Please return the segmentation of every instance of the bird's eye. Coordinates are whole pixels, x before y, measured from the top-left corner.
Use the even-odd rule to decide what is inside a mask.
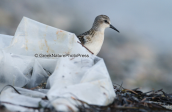
[[[109,24],[107,20],[104,20],[105,23]]]

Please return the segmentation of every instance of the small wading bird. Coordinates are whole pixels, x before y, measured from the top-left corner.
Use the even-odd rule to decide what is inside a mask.
[[[97,55],[99,52],[102,46],[104,39],[104,32],[107,27],[109,27],[117,31],[118,32],[119,32],[115,27],[111,25],[109,17],[105,15],[100,15],[96,17],[93,24],[92,28],[88,31],[84,33],[77,36],[78,38],[81,42],[82,43],[78,42],[79,43],[84,47],[90,52],[95,55]]]

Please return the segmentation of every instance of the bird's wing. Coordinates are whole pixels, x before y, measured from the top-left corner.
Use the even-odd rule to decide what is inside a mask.
[[[84,40],[85,35],[81,34],[77,36],[80,41],[84,46],[85,43],[85,38]]]
[[[92,30],[90,30],[86,32],[77,36],[79,40],[80,40],[82,44],[84,44],[88,41],[90,41],[90,38],[94,35],[94,31]]]

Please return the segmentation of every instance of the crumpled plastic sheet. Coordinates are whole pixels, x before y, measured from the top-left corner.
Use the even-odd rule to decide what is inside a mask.
[[[22,94],[18,94],[13,88],[8,88],[4,89],[0,95],[0,99],[1,103],[5,105],[9,110],[16,111],[31,111],[32,109],[26,107],[38,107],[41,102],[41,106],[53,106],[57,110],[64,111],[68,111],[70,106],[73,111],[77,111],[75,98],[76,98],[89,104],[104,106],[112,103],[116,95],[113,88],[111,80],[106,67],[104,63],[103,59],[93,55],[90,53],[76,41],[79,41],[75,34],[58,29],[38,22],[25,17],[24,17],[20,23],[18,27],[14,36],[0,35],[0,86],[2,90],[3,85],[12,85]],[[47,81],[46,89],[40,89],[30,90],[33,88]],[[48,98],[49,102],[42,100],[46,95]],[[7,102],[9,103],[2,103]]]

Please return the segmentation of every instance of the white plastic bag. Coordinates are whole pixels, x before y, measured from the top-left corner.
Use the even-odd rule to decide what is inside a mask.
[[[10,88],[3,90],[0,101],[10,102],[17,105],[12,105],[4,103],[8,109],[15,108],[15,110],[25,109],[27,110],[29,108],[20,107],[18,102],[23,102],[22,105],[25,106],[34,106],[38,107],[38,102],[42,101],[42,97],[47,96],[51,105],[55,107],[56,110],[67,110],[69,107],[76,111],[78,109],[75,107],[76,103],[73,98],[73,97],[77,96],[78,99],[91,104],[104,106],[112,103],[116,95],[115,94],[110,77],[108,73],[105,65],[103,59],[93,55],[89,52],[77,42],[78,38],[74,34],[58,29],[51,27],[27,18],[23,18],[21,22],[18,27],[14,37],[10,45],[6,47],[10,39],[6,38],[6,39],[0,34],[0,39],[6,40],[0,42],[4,44],[0,48],[0,80],[2,84],[6,84],[16,86],[19,91],[22,92],[21,95],[17,93]],[[46,82],[48,80],[46,87],[48,89],[45,89],[34,91],[29,90],[28,93],[21,91],[28,91],[20,87],[25,87],[29,89],[37,86],[42,83]],[[40,98],[36,98],[35,96],[39,96],[40,94]],[[15,96],[15,98],[11,99],[9,98]]]

